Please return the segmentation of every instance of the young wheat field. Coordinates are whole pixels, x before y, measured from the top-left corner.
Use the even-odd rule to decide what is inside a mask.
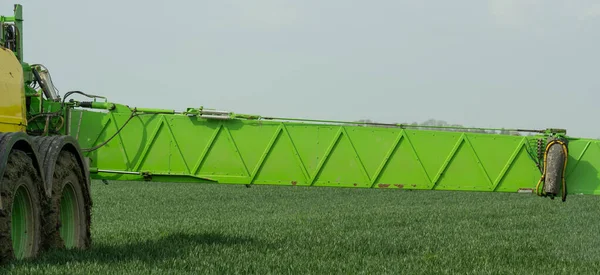
[[[10,264],[0,271],[18,274],[199,274],[226,273],[285,274],[322,274],[326,273],[361,274],[590,274],[600,269],[600,197],[570,195],[565,203],[529,194],[426,191],[286,187],[200,184],[111,182],[107,185],[93,181],[93,247],[86,251],[56,251],[44,253],[38,259]]]

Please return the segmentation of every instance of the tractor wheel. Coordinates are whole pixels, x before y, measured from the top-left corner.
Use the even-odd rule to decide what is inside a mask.
[[[17,259],[31,258],[37,256],[41,243],[41,212],[39,183],[41,179],[35,169],[31,158],[23,151],[15,149],[9,154],[7,165],[0,186],[0,192],[2,209],[0,209],[0,262],[5,263]]]
[[[52,182],[52,196],[50,200],[50,204],[45,212],[45,224],[44,228],[45,242],[45,248],[50,248],[85,249],[89,248],[91,242],[90,231],[90,221],[91,217],[90,212],[91,206],[89,202],[89,191],[87,188],[86,180],[75,156],[70,152],[63,150],[58,156],[54,170]]]

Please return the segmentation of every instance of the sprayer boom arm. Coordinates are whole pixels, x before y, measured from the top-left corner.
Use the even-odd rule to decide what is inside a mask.
[[[514,130],[530,132],[522,135],[509,135],[493,133],[496,129],[488,129],[488,133],[478,133],[465,128],[451,128],[427,129],[405,125],[303,120],[299,119],[267,118],[256,115],[240,115],[229,112],[192,108],[180,113],[170,110],[135,109],[112,103],[96,103],[99,108],[112,107],[104,112],[75,109],[70,115],[69,134],[77,138],[83,148],[93,148],[87,154],[90,158],[94,178],[120,180],[193,181],[235,184],[254,184],[443,190],[465,190],[511,192],[537,192],[552,191],[552,196],[560,195],[560,191],[545,189],[543,183],[561,181],[564,171],[569,187],[568,193],[593,194],[597,192],[599,180],[596,169],[600,163],[591,165],[589,160],[600,159],[598,141],[565,137],[565,131],[558,129],[536,130]],[[547,144],[561,146],[557,143],[550,143],[550,139],[564,140],[572,150],[552,152],[558,160],[568,155],[566,170],[542,179]]]

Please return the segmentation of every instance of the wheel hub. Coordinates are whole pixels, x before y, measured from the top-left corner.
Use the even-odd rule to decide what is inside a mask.
[[[33,210],[31,199],[28,189],[21,185],[17,190],[15,194],[12,212],[12,219],[11,223],[12,227],[11,234],[14,252],[16,258],[21,259],[30,255],[33,241],[34,230]]]

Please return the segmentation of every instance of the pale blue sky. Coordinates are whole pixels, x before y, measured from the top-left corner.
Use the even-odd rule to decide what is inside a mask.
[[[385,122],[421,122],[431,118],[476,127],[538,128],[555,127],[568,129],[570,136],[600,137],[600,128],[594,124],[599,117],[600,79],[597,75],[600,62],[600,1],[521,0],[437,1],[283,1],[267,0],[245,1],[122,1],[106,0],[102,1],[23,1],[25,20],[25,58],[27,62],[46,64],[62,94],[71,89],[108,96],[111,101],[137,106],[179,109],[203,106],[239,112],[275,116],[348,120],[369,119]],[[11,15],[13,2],[3,1],[0,12],[5,15]]]

